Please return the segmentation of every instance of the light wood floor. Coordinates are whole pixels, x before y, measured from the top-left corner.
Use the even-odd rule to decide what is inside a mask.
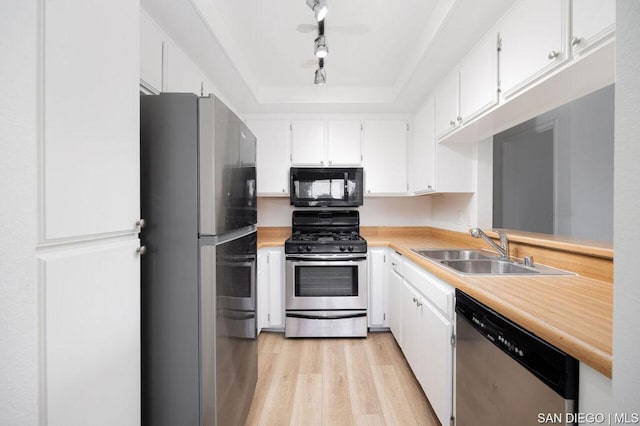
[[[263,332],[258,339],[258,380],[255,394],[246,425],[418,425],[435,426],[440,425],[426,398],[395,341],[391,333],[370,333],[366,339],[285,339],[283,334]]]

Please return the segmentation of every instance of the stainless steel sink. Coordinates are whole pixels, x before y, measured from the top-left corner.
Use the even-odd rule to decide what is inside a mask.
[[[538,264],[534,266],[527,266],[512,260],[505,260],[496,255],[478,250],[466,249],[410,249],[415,253],[430,260],[435,261],[461,275],[571,275],[575,275],[574,273]]]
[[[489,260],[442,260],[440,263],[464,274],[496,274],[500,275],[509,274],[539,274],[539,272],[533,269],[517,264],[508,261],[496,259]]]
[[[497,257],[477,250],[463,249],[412,249],[412,251],[424,257],[435,260],[464,260],[487,259],[494,259]]]

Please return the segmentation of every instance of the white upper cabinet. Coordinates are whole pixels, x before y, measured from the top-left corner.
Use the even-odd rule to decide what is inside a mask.
[[[460,114],[463,125],[498,103],[498,37],[495,32],[490,32],[481,40],[463,60],[460,69]]]
[[[374,120],[364,122],[364,157],[365,179],[365,195],[406,195],[408,190],[407,171],[407,146],[408,124],[406,120]]]
[[[293,165],[312,166],[322,166],[326,165],[326,148],[325,144],[326,126],[325,121],[319,120],[294,120],[292,123],[292,137],[291,160]]]
[[[154,92],[158,92],[162,91],[163,46],[163,32],[148,15],[143,9],[140,13],[140,80],[142,85]]]
[[[435,178],[435,141],[434,118],[434,98],[430,97],[420,108],[414,117],[413,132],[410,144],[410,169],[411,173],[410,188],[413,193],[426,193],[436,191]]]
[[[474,154],[472,144],[456,144],[436,143],[434,132],[434,101],[432,97],[423,104],[414,117],[413,134],[411,140],[410,158],[411,170],[411,191],[415,194],[420,194],[436,192],[442,193],[473,192],[472,177]]]
[[[615,0],[573,0],[572,3],[571,40],[572,50],[574,54],[584,51],[595,45],[600,41],[605,39],[613,33],[615,28],[615,16],[616,4]]]
[[[442,137],[459,127],[461,120],[459,108],[460,86],[460,71],[456,69],[447,76],[435,90],[435,130],[437,138]]]
[[[302,166],[359,166],[362,162],[362,123],[358,120],[293,120],[292,125],[292,164]]]
[[[499,30],[501,37],[500,68],[501,90],[505,97],[511,96],[566,60],[568,56],[567,51],[568,39],[566,30],[568,26],[568,13],[567,0],[520,0],[507,14],[499,26]]]
[[[328,165],[361,165],[362,161],[362,138],[363,126],[360,120],[332,120],[328,122]]]
[[[291,135],[290,122],[287,120],[248,120],[247,125],[257,138],[257,192],[259,196],[266,195],[280,195],[284,196],[289,194],[289,175],[291,140]]]
[[[79,1],[49,2],[44,10],[43,103],[45,121],[43,125],[43,205],[44,239],[72,238],[117,232],[133,232],[140,213],[139,172],[139,72],[140,63],[139,44],[140,9],[137,3],[123,0],[90,3]]]

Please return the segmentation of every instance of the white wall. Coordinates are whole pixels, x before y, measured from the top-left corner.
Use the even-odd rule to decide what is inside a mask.
[[[637,269],[638,259],[637,251],[640,240],[640,226],[638,226],[638,215],[640,211],[640,168],[638,164],[640,155],[640,72],[640,2],[633,0],[618,0],[616,14],[616,85],[615,114],[615,165],[614,188],[614,245],[615,255],[614,280],[613,381],[614,407],[616,412],[637,413],[640,408],[640,369],[637,356],[640,352],[640,330],[638,326],[638,306],[640,306],[640,274]]]
[[[418,197],[365,197],[363,206],[359,207],[361,226],[429,226],[431,200],[427,195]],[[291,213],[294,209],[289,203],[289,198],[282,198],[258,197],[258,226],[270,227],[275,226],[291,226]]]
[[[35,254],[37,213],[37,124],[39,119],[37,105],[38,57],[38,1],[34,0],[11,1],[0,2],[0,55],[2,62],[0,69],[0,273],[0,425],[38,425],[38,367],[37,280]]]

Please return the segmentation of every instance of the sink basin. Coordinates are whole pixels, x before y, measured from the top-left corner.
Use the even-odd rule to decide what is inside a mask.
[[[531,274],[535,275],[540,273],[538,271],[510,262],[497,259],[483,260],[441,260],[442,264],[464,274],[494,274],[498,275],[511,274]]]
[[[488,259],[494,259],[497,257],[490,254],[486,254],[483,252],[477,250],[461,249],[412,249],[412,251],[424,257],[435,260],[465,260]]]

